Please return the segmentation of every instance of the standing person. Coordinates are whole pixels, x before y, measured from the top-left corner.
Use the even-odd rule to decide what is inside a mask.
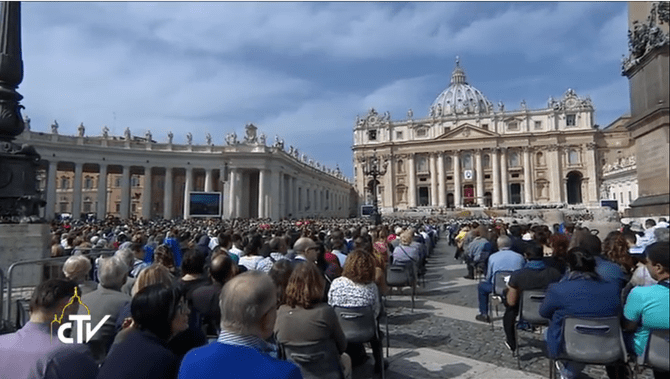
[[[179,372],[179,379],[206,379],[219,377],[225,373],[226,377],[234,378],[265,379],[287,379],[302,378],[300,370],[295,364],[277,359],[277,347],[265,341],[273,334],[277,313],[277,297],[274,284],[267,274],[259,271],[248,271],[233,278],[223,287],[220,298],[221,316],[221,330],[217,342],[190,351],[183,359]]]
[[[656,242],[646,247],[645,253],[647,257],[646,266],[651,276],[656,280],[658,284],[646,287],[639,286],[632,289],[629,295],[624,308],[624,330],[634,332],[632,348],[628,350],[638,356],[643,355],[652,329],[670,329],[670,320],[668,316],[670,312],[670,245],[666,242]],[[668,377],[668,373],[654,370],[654,378],[659,379]]]
[[[209,277],[213,280],[211,284],[200,287],[194,290],[192,295],[193,309],[202,316],[202,325],[207,335],[218,334],[220,319],[220,314],[219,299],[222,287],[228,281],[237,274],[238,270],[237,265],[232,258],[227,254],[219,254],[212,259],[209,271]]]
[[[51,279],[39,284],[33,292],[30,302],[30,320],[17,332],[0,336],[0,378],[5,379],[94,379],[98,373],[98,367],[93,358],[89,349],[83,345],[62,343],[57,335],[58,323],[52,328],[51,322],[55,315],[63,315],[63,322],[68,319],[69,315],[76,314],[79,306],[79,302],[70,303],[72,298],[79,290],[75,282],[61,279]]]
[[[183,297],[177,288],[160,284],[154,284],[140,290],[133,298],[131,305],[131,312],[134,326],[123,341],[114,346],[101,368],[97,379],[127,379],[138,378],[151,379],[176,378],[179,363],[179,359],[167,346],[167,342],[170,338],[187,329],[189,309]]]
[[[181,267],[182,255],[180,244],[177,237],[178,233],[176,228],[174,228],[169,232],[167,233],[166,238],[163,243],[169,247],[172,253],[175,267]]]
[[[550,357],[558,357],[562,351],[563,320],[568,316],[579,317],[606,317],[619,316],[621,312],[620,288],[617,283],[605,280],[596,272],[596,259],[588,251],[581,247],[569,249],[568,254],[569,275],[562,281],[548,285],[545,299],[539,310],[540,315],[551,320],[546,335],[548,353]],[[586,365],[577,362],[559,360],[556,364],[563,379],[576,379]],[[616,365],[605,366],[610,379],[617,378]]]

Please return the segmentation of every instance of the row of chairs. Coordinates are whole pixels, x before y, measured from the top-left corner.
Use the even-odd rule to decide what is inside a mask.
[[[556,360],[568,360],[588,364],[610,365],[619,362],[628,363],[628,358],[622,332],[620,318],[616,317],[594,318],[566,317],[563,326],[563,353],[558,357],[550,357],[550,367],[549,378],[554,379],[556,376]],[[651,334],[644,354],[635,360],[633,372],[636,378],[644,368],[650,368],[661,371],[670,371],[670,341],[669,330],[653,330]],[[539,314],[539,309],[545,297],[545,291],[534,290],[536,291],[523,291],[520,301],[519,314],[519,322],[524,321],[532,327],[541,327],[548,326],[550,321]],[[516,335],[517,347],[517,359],[520,368],[519,339],[518,331]]]
[[[297,364],[301,369],[302,374],[305,379],[343,379],[343,374],[340,364],[340,355],[334,342],[329,340],[305,344],[281,344],[280,349],[283,357]],[[367,343],[376,339],[381,340],[380,325],[371,306],[365,307],[334,307],[342,328],[347,339],[348,343]],[[389,354],[388,319],[386,319],[386,336],[387,358]],[[381,377],[385,379],[385,368],[382,361],[381,366]],[[381,317],[386,318],[386,314],[382,309]]]

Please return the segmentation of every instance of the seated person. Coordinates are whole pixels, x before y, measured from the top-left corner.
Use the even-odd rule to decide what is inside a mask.
[[[63,272],[66,278],[77,283],[81,291],[79,294],[80,296],[94,291],[97,287],[97,282],[88,279],[92,266],[90,259],[88,257],[81,255],[73,255],[66,260],[63,266]]]
[[[378,317],[381,310],[379,291],[377,286],[374,281],[375,277],[375,258],[371,253],[358,249],[348,254],[342,275],[332,282],[328,295],[328,302],[331,306],[346,307],[359,307],[372,306],[375,316]],[[368,358],[361,344],[349,344],[347,352],[357,364],[363,362]],[[375,338],[371,343],[375,362],[375,372],[380,372],[383,359],[382,342]]]
[[[514,352],[517,348],[516,343],[516,334],[515,320],[519,312],[520,299],[524,290],[545,290],[549,284],[559,281],[561,277],[559,270],[554,267],[548,266],[543,258],[543,249],[540,245],[534,244],[528,244],[526,247],[525,257],[527,261],[522,269],[513,273],[508,283],[508,290],[506,296],[506,304],[507,308],[503,317],[503,326],[506,336],[506,346]],[[492,258],[499,253],[495,253]]]
[[[116,379],[131,378],[176,378],[179,362],[178,357],[167,348],[167,341],[172,337],[188,328],[188,315],[190,311],[183,297],[178,289],[162,283],[158,283],[143,288],[132,298],[131,311],[134,326],[123,341],[113,347],[101,368],[97,379],[112,378]]]
[[[656,329],[670,329],[670,323],[668,315],[670,314],[669,287],[670,270],[669,265],[670,250],[668,242],[656,242],[646,247],[645,252],[647,259],[646,265],[651,276],[658,281],[658,284],[646,287],[634,287],[628,296],[624,310],[624,329],[628,331],[634,331],[633,347],[630,351],[639,357],[643,354],[646,347],[651,330]],[[662,377],[667,378],[668,373],[654,372],[654,377],[657,379]]]
[[[418,269],[421,261],[421,257],[419,249],[413,242],[414,232],[412,228],[403,232],[400,236],[400,244],[393,250],[392,257],[392,265],[409,265],[413,270],[411,275],[415,278],[418,274]]]
[[[3,378],[22,379],[40,379],[44,378],[57,379],[94,379],[98,373],[98,367],[93,358],[90,351],[85,345],[77,344],[65,344],[57,337],[58,323],[50,324],[54,319],[54,315],[63,315],[62,323],[69,321],[69,315],[77,313],[80,304],[76,301],[68,305],[76,290],[78,296],[78,288],[76,282],[60,279],[52,279],[41,283],[34,291],[30,303],[30,320],[17,332],[0,336],[0,374]]]
[[[97,325],[105,316],[110,315],[95,335],[89,340],[88,344],[97,362],[101,363],[104,359],[113,341],[116,334],[116,321],[122,309],[132,298],[128,295],[121,292],[121,288],[125,283],[128,277],[129,268],[118,256],[113,256],[109,258],[100,259],[99,282],[98,289],[83,296],[81,301],[88,306],[88,310],[83,307],[79,307],[79,314],[86,314],[90,309],[91,321],[91,325]]]
[[[336,314],[332,307],[322,301],[325,287],[325,279],[316,265],[306,262],[298,264],[291,274],[286,290],[286,304],[280,306],[277,313],[277,319],[275,325],[275,331],[277,342],[284,344],[303,344],[329,341],[335,346],[337,351],[341,354],[341,365],[346,377],[351,377],[351,362],[348,356],[344,353],[347,345],[347,341]]]
[[[219,299],[222,287],[229,280],[237,274],[237,265],[232,258],[227,254],[219,254],[212,259],[209,271],[209,276],[212,280],[212,284],[199,287],[193,291],[192,298],[194,310],[200,314],[202,318],[202,326],[207,335],[218,334],[220,319],[220,314]]]
[[[277,312],[277,293],[274,284],[268,275],[260,271],[252,270],[236,276],[225,284],[221,292],[220,302],[221,312],[221,331],[216,342],[194,349],[187,353],[182,362],[179,372],[179,379],[204,379],[224,376],[232,378],[267,379],[302,378],[300,370],[295,364],[277,359],[277,347],[265,341],[273,335]]]
[[[469,244],[465,250],[465,259],[467,264],[468,274],[464,277],[467,279],[474,279],[475,268],[486,272],[486,267],[489,256],[492,252],[492,246],[486,238],[488,231],[487,227],[484,225],[479,225],[473,232],[474,239]]]
[[[547,290],[545,299],[539,310],[540,315],[550,320],[549,326],[546,332],[547,350],[550,357],[555,358],[559,357],[562,351],[563,320],[568,316],[579,317],[604,317],[619,316],[621,312],[620,288],[618,283],[605,280],[596,272],[596,259],[587,251],[579,246],[568,250],[568,259],[569,273],[562,281],[550,284]],[[557,367],[562,379],[576,379],[585,366],[584,364],[570,361],[557,361]],[[617,365],[605,366],[610,379],[618,378],[616,371]]]
[[[478,284],[478,289],[479,313],[476,317],[477,321],[491,322],[488,313],[488,295],[493,292],[495,276],[497,272],[504,271],[516,271],[523,267],[525,260],[523,256],[511,250],[512,241],[507,235],[501,235],[497,240],[497,244],[500,250],[490,256],[487,269],[486,279]]]

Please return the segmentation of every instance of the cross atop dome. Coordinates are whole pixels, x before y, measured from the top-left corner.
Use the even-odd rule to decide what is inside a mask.
[[[451,80],[451,84],[467,84],[466,79],[465,73],[461,67],[460,66],[460,60],[459,56],[456,56],[456,61],[455,59],[456,66],[452,74]]]

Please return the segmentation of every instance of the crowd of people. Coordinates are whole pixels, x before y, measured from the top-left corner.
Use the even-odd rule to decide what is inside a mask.
[[[601,241],[596,232],[570,224],[553,226],[473,222],[458,226],[449,226],[450,242],[458,248],[454,259],[462,259],[468,266],[467,279],[475,279],[476,274],[484,278],[478,284],[479,313],[475,320],[490,323],[489,308],[489,295],[494,291],[496,273],[507,276],[506,287],[500,295],[506,307],[503,322],[507,347],[514,353],[517,349],[516,335],[520,301],[523,291],[546,290],[545,298],[539,310],[540,315],[550,321],[545,335],[548,355],[553,358],[561,358],[562,350],[563,322],[566,317],[621,317],[627,352],[638,357],[644,353],[651,329],[670,329],[670,311],[668,287],[670,250],[668,240],[669,232],[667,220],[661,218],[657,224],[652,218],[645,222],[645,230],[634,231],[629,225],[610,232]],[[585,364],[557,359],[557,369],[562,379],[577,379]],[[629,367],[620,362],[605,367],[611,379],[630,377]],[[655,378],[667,377],[668,373],[655,372]]]
[[[224,373],[231,378],[302,378],[300,363],[291,362],[283,353],[286,346],[322,343],[340,356],[336,369],[346,378],[351,378],[352,368],[369,360],[362,344],[348,342],[333,307],[369,307],[377,318],[383,313],[383,296],[388,293],[387,276],[391,267],[403,267],[414,280],[425,274],[425,264],[441,235],[457,248],[456,258],[467,262],[467,279],[484,278],[478,285],[480,321],[490,322],[487,305],[496,271],[513,271],[504,296],[506,345],[516,351],[516,322],[521,294],[524,290],[545,289],[548,293],[540,311],[551,323],[546,334],[548,354],[559,356],[562,319],[567,315],[598,316],[623,315],[625,329],[630,331],[630,353],[641,354],[651,329],[668,328],[668,226],[664,221],[651,226],[641,235],[627,228],[610,233],[603,241],[589,230],[571,225],[545,225],[506,224],[497,220],[388,219],[378,227],[363,219],[329,219],[296,221],[191,219],[146,221],[109,218],[98,222],[53,222],[52,256],[68,256],[60,274],[37,285],[30,301],[30,320],[17,332],[0,336],[0,378],[215,378]],[[53,329],[54,314],[62,318],[89,313],[92,325],[100,328],[83,344],[65,344]],[[379,332],[371,342],[375,372],[381,372],[388,364],[383,357]],[[561,362],[560,373],[567,378],[575,378],[583,367],[571,362]],[[625,374],[619,365],[608,367],[608,375]],[[86,332],[73,327],[72,337]]]

